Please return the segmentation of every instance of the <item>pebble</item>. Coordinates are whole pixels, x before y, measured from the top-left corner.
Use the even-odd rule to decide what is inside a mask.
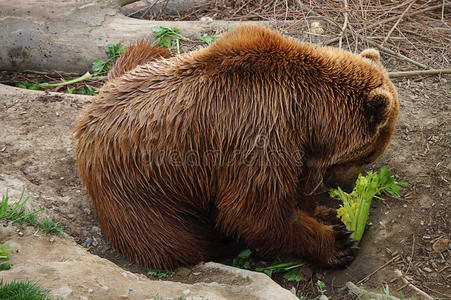
[[[290,290],[291,293],[295,295],[296,295],[296,288],[293,286]]]
[[[184,276],[188,276],[191,272],[191,270],[185,267],[180,267],[177,271],[177,275]]]
[[[18,234],[21,238],[24,234],[23,232],[19,231]]]
[[[87,239],[86,237],[85,243],[89,245],[92,243],[92,239],[88,237]]]
[[[187,296],[189,295],[191,291],[188,289],[187,289],[183,291],[183,293],[186,297]]]
[[[449,248],[449,244],[450,240],[449,239],[441,238],[442,239],[438,239],[432,246],[432,249],[437,253],[441,253],[447,251]]]
[[[94,292],[93,289],[88,289],[88,293],[92,294]]]
[[[109,288],[110,287],[106,286],[101,287],[106,291],[110,290],[109,289]]]
[[[62,286],[64,287],[58,288],[59,289],[53,291],[53,295],[57,298],[65,298],[72,294],[73,291],[67,286]]]
[[[431,271],[433,270],[428,267],[424,267],[423,270],[429,273],[433,272]]]
[[[197,276],[198,275],[202,274],[200,273],[202,272],[193,272],[192,274]]]

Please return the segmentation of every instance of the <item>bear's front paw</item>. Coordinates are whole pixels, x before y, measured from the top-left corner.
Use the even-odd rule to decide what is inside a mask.
[[[337,216],[337,212],[336,209],[321,205],[318,205],[315,209],[314,217],[320,222],[323,224],[327,225],[331,225],[342,224],[340,220]]]
[[[326,264],[328,267],[337,268],[342,268],[346,267],[352,263],[359,248],[354,246],[356,240],[351,239],[350,236],[353,232],[347,230],[345,225],[341,224],[339,225],[332,226],[333,232],[335,239],[335,247],[333,252],[329,257]]]

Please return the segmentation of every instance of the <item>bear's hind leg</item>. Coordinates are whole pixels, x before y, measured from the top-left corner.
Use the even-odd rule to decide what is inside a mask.
[[[208,261],[221,254],[217,253],[218,245],[218,235],[210,225],[198,222],[195,217],[188,217],[178,214],[172,214],[154,209],[145,204],[135,202],[131,205],[132,201],[120,201],[111,200],[107,202],[99,201],[103,203],[108,203],[108,207],[96,207],[96,213],[103,232],[114,248],[134,261],[149,268],[162,269],[172,269],[184,265],[193,265],[203,261]]]

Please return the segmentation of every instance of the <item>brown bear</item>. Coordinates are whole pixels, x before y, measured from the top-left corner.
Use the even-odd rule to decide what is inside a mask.
[[[258,250],[261,255],[304,259],[325,267],[339,267],[349,264],[353,257],[352,241],[343,225],[333,225],[331,210],[317,206],[313,193],[325,174],[343,178],[354,177],[363,165],[372,162],[386,149],[393,132],[398,113],[397,93],[382,65],[377,50],[366,50],[359,55],[336,49],[319,47],[298,42],[265,28],[247,25],[228,32],[207,48],[170,58],[156,48],[146,47],[148,53],[139,54],[140,46],[130,47],[123,56],[127,64],[118,64],[109,80],[86,108],[75,129],[76,155],[80,175],[92,201],[102,230],[113,247],[138,263],[153,268],[173,268],[216,258],[227,238]],[[144,58],[133,63],[133,55]]]

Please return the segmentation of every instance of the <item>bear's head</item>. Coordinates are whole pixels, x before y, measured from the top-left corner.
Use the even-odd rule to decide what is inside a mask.
[[[393,134],[398,115],[399,107],[398,99],[396,89],[389,79],[386,71],[380,61],[380,56],[378,51],[373,49],[368,49],[363,51],[360,55],[364,60],[368,61],[380,71],[374,76],[380,76],[382,81],[382,85],[370,91],[362,101],[363,108],[362,109],[364,122],[367,122],[365,135],[368,139],[363,145],[359,145],[337,158],[332,165],[328,166],[325,173],[324,182],[329,186],[334,186],[338,185],[347,188],[352,187],[358,175],[364,166],[373,162],[385,151],[390,141]]]

